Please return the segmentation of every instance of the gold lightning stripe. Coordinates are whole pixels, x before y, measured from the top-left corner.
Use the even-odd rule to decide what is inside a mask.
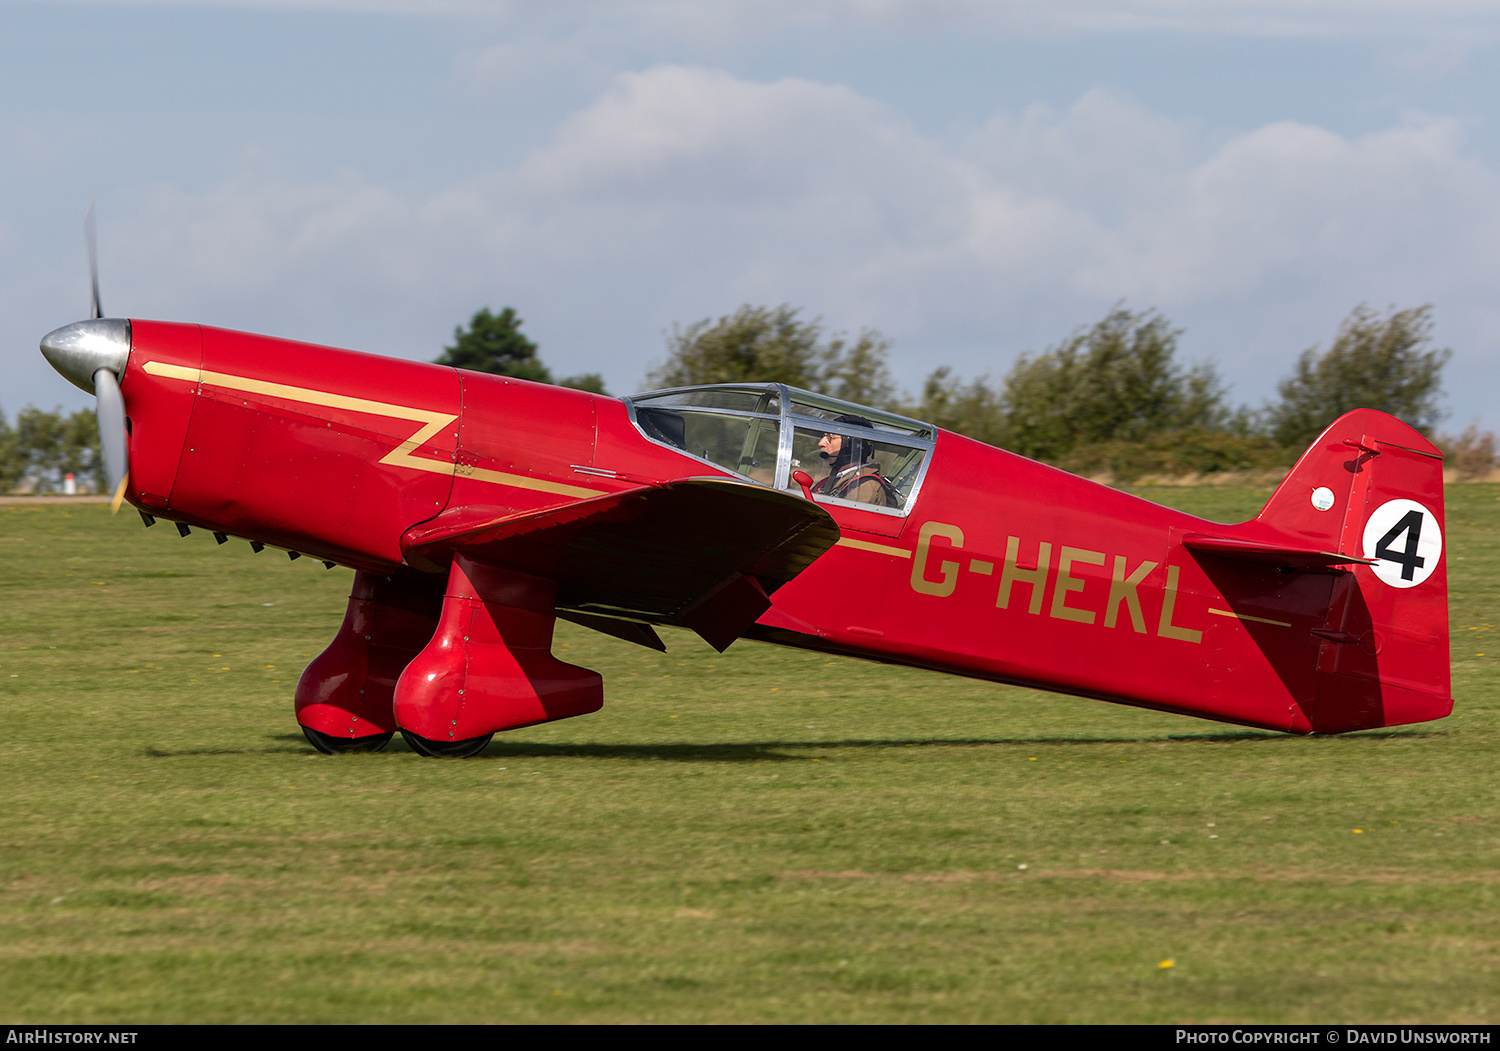
[[[427,410],[166,363],[150,361],[143,366],[147,374],[206,384],[234,391],[264,395],[292,401],[406,420],[421,424],[420,428],[378,462],[447,476],[459,473],[483,481],[578,498],[599,496],[602,491],[480,468],[456,469],[456,464],[415,456],[411,454],[444,427],[457,419],[456,415]]]
[[[475,467],[460,467],[457,473],[467,477],[472,477],[478,480],[579,498],[589,498],[601,495],[603,491],[548,481],[527,476],[513,474]]]
[[[1259,623],[1288,628],[1292,627],[1292,623],[1247,615],[1239,614],[1229,611],[1209,607],[1208,613],[1228,617],[1242,621]]]
[[[840,538],[835,545],[908,559],[912,558],[912,552],[906,549],[845,538]]]

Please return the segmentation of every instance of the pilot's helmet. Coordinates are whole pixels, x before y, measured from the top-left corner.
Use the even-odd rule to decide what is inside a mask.
[[[835,474],[853,464],[862,464],[869,458],[866,453],[866,443],[860,436],[836,429],[830,426],[830,433],[838,434],[841,439],[840,451],[830,461],[830,473]],[[869,419],[853,414],[842,414],[834,418],[833,423],[851,424],[862,428],[873,428],[873,423]]]

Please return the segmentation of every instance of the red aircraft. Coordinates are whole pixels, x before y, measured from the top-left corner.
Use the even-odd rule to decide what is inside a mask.
[[[41,350],[66,378],[97,395],[103,448],[115,496],[187,533],[192,526],[356,570],[343,627],[298,681],[295,713],[310,742],[325,753],[378,750],[399,730],[415,751],[430,756],[473,756],[495,732],[596,711],[604,702],[601,676],[551,656],[555,617],[661,650],[655,625],[686,626],[720,650],[744,637],[1287,732],[1337,732],[1439,719],[1451,712],[1441,456],[1418,432],[1389,416],[1363,408],[1342,416],[1307,450],[1255,520],[1220,526],[911,419],[771,383],[685,388],[622,398],[188,324],[103,318],[97,316],[50,332]]]

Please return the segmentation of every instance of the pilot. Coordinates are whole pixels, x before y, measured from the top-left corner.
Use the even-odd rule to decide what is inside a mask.
[[[881,475],[880,469],[863,439],[830,431],[819,440],[820,457],[829,462],[829,474],[813,486],[814,492],[841,499],[881,506],[897,506],[900,498],[893,485]],[[862,417],[847,414],[836,417],[834,422],[871,427],[871,421]]]

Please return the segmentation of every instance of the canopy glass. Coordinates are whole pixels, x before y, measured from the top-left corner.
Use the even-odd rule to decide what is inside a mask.
[[[811,476],[813,499],[887,514],[906,515],[914,504],[935,443],[936,428],[923,422],[779,384],[745,384],[682,388],[635,395],[624,399],[638,428],[648,438],[764,485],[799,493],[802,488],[792,475],[799,471]]]

